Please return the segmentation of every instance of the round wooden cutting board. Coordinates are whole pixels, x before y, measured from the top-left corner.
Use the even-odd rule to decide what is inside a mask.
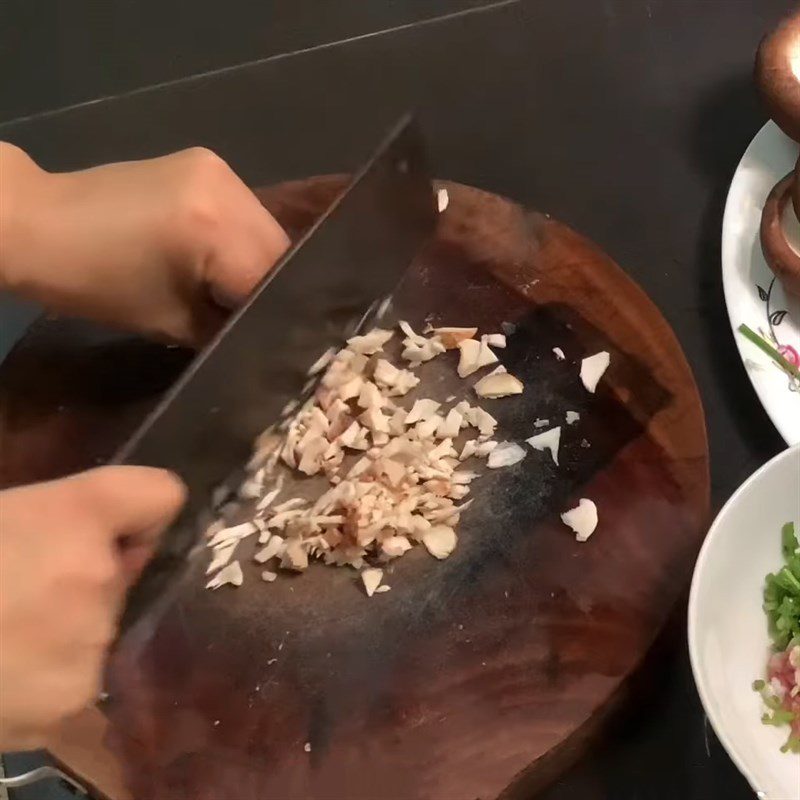
[[[105,741],[69,729],[52,749],[67,768],[115,800],[123,796],[99,770],[101,746],[113,753],[131,797],[141,800],[487,800],[530,792],[569,764],[643,658],[684,588],[706,529],[709,498],[708,453],[702,406],[689,368],[671,329],[644,293],[597,247],[561,223],[483,191],[445,183],[450,196],[435,240],[417,257],[395,299],[398,315],[416,324],[478,325],[487,332],[507,322],[517,327],[500,359],[527,386],[522,397],[487,402],[500,423],[497,439],[521,440],[533,435],[537,417],[563,426],[559,466],[532,449],[520,466],[494,472],[475,484],[475,503],[462,521],[457,552],[441,563],[416,550],[397,562],[386,579],[393,590],[367,600],[350,570],[315,567],[303,575],[264,585],[248,564],[243,588],[203,591],[204,562],[192,565],[173,606],[129,630],[110,663]],[[1,479],[5,485],[44,478],[101,461],[112,453],[187,359],[182,352],[100,334],[86,325],[52,319],[35,327],[0,368],[0,428],[3,438]],[[328,177],[285,184],[260,192],[261,199],[295,237],[310,225],[343,186],[343,179]],[[601,521],[591,541],[580,545],[558,516],[583,496],[595,500]],[[579,379],[580,360],[602,349],[611,352],[611,365],[595,396],[586,392]],[[436,368],[438,392],[457,393],[451,353]],[[579,411],[579,422],[565,425],[566,410]]]

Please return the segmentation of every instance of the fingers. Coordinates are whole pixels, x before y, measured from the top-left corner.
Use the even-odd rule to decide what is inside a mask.
[[[96,695],[107,648],[114,639],[127,584],[146,562],[162,531],[174,520],[184,500],[185,490],[179,479],[164,470],[135,467],[104,467],[63,479],[0,492],[0,712],[0,744],[16,745],[38,741],[56,721],[88,704]],[[129,542],[130,549],[119,550],[119,541]]]
[[[82,503],[89,507],[97,522],[99,530],[121,566],[124,584],[130,586],[150,559],[164,530],[173,522],[185,502],[186,490],[179,478],[168,471],[144,467],[114,466],[95,469],[69,478]]]
[[[244,230],[238,239],[227,247],[217,251],[217,259],[210,264],[207,277],[214,301],[225,308],[234,308],[242,304],[266,274],[278,261],[290,246],[290,239],[277,222],[250,191],[242,184],[242,191],[249,195],[241,205],[249,211],[243,223]]]
[[[85,503],[90,506],[100,525],[110,539],[129,537],[142,544],[157,540],[163,530],[171,524],[185,501],[186,489],[178,477],[169,471],[154,468],[133,466],[107,466],[77,474],[67,479],[79,502]]]

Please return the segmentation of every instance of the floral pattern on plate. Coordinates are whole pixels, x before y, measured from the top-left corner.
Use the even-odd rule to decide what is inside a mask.
[[[770,122],[759,131],[743,155],[730,185],[723,223],[722,238],[722,274],[726,305],[735,342],[750,380],[764,408],[787,443],[800,443],[800,382],[793,372],[800,367],[800,299],[787,294],[766,263],[760,245],[760,222],[765,201],[773,186],[793,169],[800,148]],[[750,329],[743,336],[742,328]]]

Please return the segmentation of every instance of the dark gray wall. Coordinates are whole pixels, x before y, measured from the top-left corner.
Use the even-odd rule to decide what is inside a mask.
[[[367,34],[462,10],[492,4],[487,0],[1,0],[0,5],[0,122],[201,72]]]

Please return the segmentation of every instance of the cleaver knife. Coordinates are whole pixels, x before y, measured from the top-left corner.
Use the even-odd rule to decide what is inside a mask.
[[[112,463],[145,465],[169,469],[180,475],[189,488],[189,499],[179,519],[164,536],[155,557],[130,592],[122,622],[123,631],[139,618],[176,580],[200,534],[199,515],[210,506],[212,491],[247,462],[257,435],[278,419],[287,403],[299,397],[308,380],[307,371],[327,348],[336,347],[370,323],[370,312],[395,289],[414,257],[434,231],[438,214],[420,136],[412,118],[406,115],[398,122],[335,203],[265,277],[241,309],[235,312],[114,458]]]

